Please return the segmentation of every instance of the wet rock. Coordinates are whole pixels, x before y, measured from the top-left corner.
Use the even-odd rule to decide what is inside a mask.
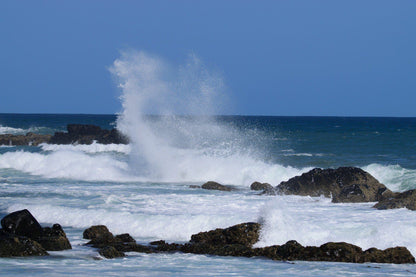
[[[25,135],[21,135],[5,134],[0,135],[0,145],[18,146],[22,146],[29,145],[37,146],[42,143],[49,143],[50,140],[52,136],[50,135],[45,135],[35,134],[30,132]]]
[[[153,246],[154,246],[156,252],[173,252],[178,251],[180,250],[182,246],[181,244],[171,243],[172,244],[167,243],[163,240],[158,240],[160,241],[154,241],[149,244]]]
[[[119,257],[120,252],[129,252],[133,251],[146,253],[177,252],[226,256],[253,257],[253,256],[264,257],[276,260],[292,261],[296,260],[311,261],[325,261],[359,263],[369,262],[384,263],[415,263],[415,260],[411,253],[404,247],[389,248],[385,250],[381,250],[374,248],[363,251],[360,247],[344,242],[329,242],[318,247],[314,246],[303,246],[296,241],[292,240],[282,245],[277,245],[260,248],[253,248],[253,245],[259,240],[260,224],[250,222],[236,225],[222,229],[220,228],[213,230],[192,235],[190,241],[184,244],[168,243],[163,240],[150,242],[150,246],[141,245],[133,242],[128,233],[114,237],[126,242],[111,240],[105,245],[101,245],[99,252],[103,256],[108,258]],[[86,230],[86,237],[96,239],[103,235],[96,235],[102,233],[106,234],[110,233],[106,227],[101,225]]]
[[[83,231],[83,238],[91,240],[86,244],[99,249],[99,251],[103,251],[104,254],[99,253],[106,258],[118,257],[122,257],[113,251],[115,250],[121,253],[128,252],[153,253],[154,249],[151,247],[137,244],[135,240],[127,233],[114,236],[108,229],[105,225],[96,225],[89,228]]]
[[[28,210],[24,209],[19,211],[14,212],[7,215],[1,220],[1,224],[4,231],[18,236],[22,236],[27,237],[39,243],[45,250],[52,251],[56,251],[70,249],[72,248],[70,243],[66,236],[66,235],[62,228],[59,224],[55,224],[52,228],[48,227],[42,228],[38,222]]]
[[[243,223],[236,225],[223,229],[220,228],[213,230],[192,235],[191,238],[190,243],[200,243],[216,245],[237,244],[246,245],[244,246],[250,247],[258,241],[259,237],[260,228],[260,224],[251,222],[247,223]]]
[[[7,232],[3,230],[0,230],[0,257],[13,257],[36,256],[44,256],[48,255],[47,251],[37,242],[27,237],[20,236]]]
[[[98,253],[102,256],[108,259],[123,257],[127,256],[122,252],[116,249],[115,247],[111,246],[106,246],[100,249],[99,249]]]
[[[374,205],[374,208],[381,210],[387,209],[406,208],[410,210],[416,210],[416,190],[414,189],[415,190],[411,190],[400,193],[396,193],[394,196],[382,200],[378,203]]]
[[[276,188],[277,193],[307,196],[319,196],[332,197],[332,202],[336,203],[343,202],[374,202],[391,197],[394,193],[382,184],[377,181],[374,177],[360,168],[350,167],[341,167],[337,169],[322,169],[316,168],[299,176],[294,177],[285,182],[280,183]]]
[[[396,247],[390,248],[384,250],[380,250],[376,248],[371,248],[363,252],[362,262],[385,263],[393,263],[397,264],[410,263],[415,263],[415,259],[408,249],[405,247]]]
[[[123,234],[120,234],[115,236],[115,240],[116,242],[129,243],[136,243],[135,239],[132,237],[127,233]]]
[[[28,210],[24,209],[25,210],[16,211],[9,214],[4,217],[1,221],[1,225],[4,231],[13,234],[20,236],[25,236],[31,238],[40,236],[42,234],[43,230],[41,226],[38,222]]]
[[[212,190],[227,191],[231,191],[234,189],[228,186],[222,185],[216,182],[212,181],[208,181],[208,182],[202,185],[201,188],[203,189]]]
[[[89,240],[91,241],[86,244],[94,245],[92,246],[99,248],[110,245],[116,243],[116,241],[114,235],[110,232],[106,226],[102,225],[96,225],[89,228],[87,228],[83,233],[83,238],[86,239],[91,239]]]
[[[95,141],[102,144],[127,144],[128,140],[125,136],[120,133],[115,129],[109,130],[102,129],[98,126],[93,125],[75,124],[67,124],[67,132],[56,132],[50,139],[49,143],[54,144],[72,144],[76,143],[81,144],[91,144]]]
[[[40,243],[47,251],[59,251],[63,250],[72,249],[72,247],[64,231],[60,225],[59,224],[55,224],[51,227],[52,228],[48,227],[43,228],[43,230],[42,234],[37,237],[32,238]]]
[[[274,194],[275,193],[274,188],[273,186],[267,183],[253,182],[250,187],[251,190],[259,191],[263,191],[263,193],[272,194]]]

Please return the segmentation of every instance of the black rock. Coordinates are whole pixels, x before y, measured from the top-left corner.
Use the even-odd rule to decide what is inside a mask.
[[[3,230],[0,230],[0,257],[13,257],[36,256],[44,256],[48,255],[45,249],[37,242],[27,237],[15,235],[16,234],[9,233]]]
[[[53,228],[47,227],[43,228],[43,230],[42,234],[37,237],[32,238],[40,243],[47,251],[58,251],[63,250],[72,249],[71,245],[64,231],[60,225],[59,224],[55,224],[51,227]]]
[[[4,217],[1,221],[1,225],[4,231],[9,232],[7,233],[15,234],[19,236],[25,236],[31,238],[40,236],[42,234],[43,230],[41,226],[38,222],[28,210],[24,209],[25,210],[16,211],[9,214]]]
[[[81,144],[91,144],[95,141],[102,144],[127,144],[129,139],[120,133],[116,129],[108,130],[102,129],[98,126],[93,125],[73,124],[67,124],[67,132],[56,132],[50,139],[49,143],[54,144],[72,144],[76,143]]]
[[[110,259],[115,258],[124,257],[126,256],[125,253],[122,252],[117,250],[115,247],[111,246],[106,246],[98,250],[100,255],[106,258]]]
[[[250,187],[251,190],[259,191],[263,191],[263,193],[271,194],[275,194],[275,190],[274,190],[273,186],[267,183],[253,182]]]
[[[19,211],[14,212],[7,215],[1,220],[1,224],[4,231],[18,236],[23,236],[31,239],[39,243],[45,250],[52,251],[56,251],[68,249],[72,248],[70,243],[66,236],[66,235],[62,228],[59,224],[55,224],[52,228],[48,227],[42,228],[38,222],[28,210],[24,209]]]
[[[336,203],[341,202],[375,202],[390,197],[395,194],[382,184],[377,181],[374,177],[360,168],[348,167],[341,167],[337,169],[322,169],[316,168],[299,176],[294,177],[285,182],[280,183],[276,188],[277,193],[307,196],[319,196],[332,197],[332,202]]]
[[[252,222],[243,223],[229,227],[224,229],[220,228],[206,232],[201,232],[197,234],[192,235],[191,238],[190,243],[199,243],[215,245],[240,244],[245,246],[250,247],[257,242],[259,238],[260,228],[260,224]]]
[[[201,188],[203,189],[212,190],[227,191],[231,191],[234,189],[228,186],[222,185],[216,182],[212,181],[208,181],[208,182],[202,185]]]
[[[374,208],[381,210],[387,209],[406,208],[410,210],[416,210],[416,190],[414,189],[412,190],[406,191],[401,193],[397,193],[394,195],[388,198],[382,200],[378,203],[374,205]]]

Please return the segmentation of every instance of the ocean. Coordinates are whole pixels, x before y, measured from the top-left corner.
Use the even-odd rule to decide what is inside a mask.
[[[317,246],[330,241],[343,241],[357,245],[365,249],[372,247],[383,249],[396,246],[406,246],[416,257],[416,212],[405,209],[379,210],[372,208],[374,203],[331,203],[331,199],[322,197],[280,196],[260,195],[249,188],[253,181],[268,182],[274,186],[313,168],[336,168],[342,166],[357,166],[367,171],[393,191],[403,191],[416,188],[416,118],[227,116],[139,116],[126,106],[120,115],[0,114],[0,134],[25,134],[29,132],[48,134],[66,130],[66,125],[71,123],[92,124],[108,129],[116,127],[130,137],[129,145],[78,145],[0,146],[0,216],[22,209],[28,209],[44,227],[57,223],[62,225],[72,245],[72,250],[53,252],[48,257],[0,258],[0,275],[5,276],[166,276],[407,276],[416,275],[416,265],[330,263],[326,262],[284,262],[258,258],[226,257],[186,254],[158,254],[128,253],[127,258],[99,259],[96,250],[84,245],[87,241],[82,238],[82,231],[92,225],[105,224],[113,234],[130,233],[140,244],[158,240],[182,243],[188,241],[192,234],[245,222],[264,222],[260,239],[256,246],[283,244],[289,240],[296,240],[303,245]],[[200,185],[210,180],[236,187],[232,192],[212,191],[190,188],[190,185]]]

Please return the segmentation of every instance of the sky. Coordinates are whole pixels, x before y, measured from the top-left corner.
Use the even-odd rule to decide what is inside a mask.
[[[109,69],[122,50],[131,49],[148,52],[174,64],[181,64],[191,52],[197,55],[207,67],[222,74],[230,104],[222,110],[222,114],[296,116],[416,116],[416,0],[336,1],[301,0],[249,1],[240,0],[138,1],[73,0],[69,1],[25,1],[1,0],[0,5],[0,113],[61,113],[112,114],[120,111],[119,89]]]

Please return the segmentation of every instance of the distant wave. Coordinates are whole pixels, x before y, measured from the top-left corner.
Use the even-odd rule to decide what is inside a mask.
[[[30,132],[43,134],[50,133],[51,133],[51,129],[46,127],[31,127],[26,129],[10,127],[8,126],[4,126],[0,125],[0,135],[3,134],[23,135],[24,135]]]
[[[127,154],[129,154],[131,150],[131,146],[130,145],[118,144],[101,144],[94,142],[93,144],[89,145],[85,145],[81,144],[77,145],[70,144],[68,145],[42,144],[40,146],[43,151],[60,151],[64,150],[71,151],[79,151],[87,153],[92,153],[113,152],[117,152]]]

